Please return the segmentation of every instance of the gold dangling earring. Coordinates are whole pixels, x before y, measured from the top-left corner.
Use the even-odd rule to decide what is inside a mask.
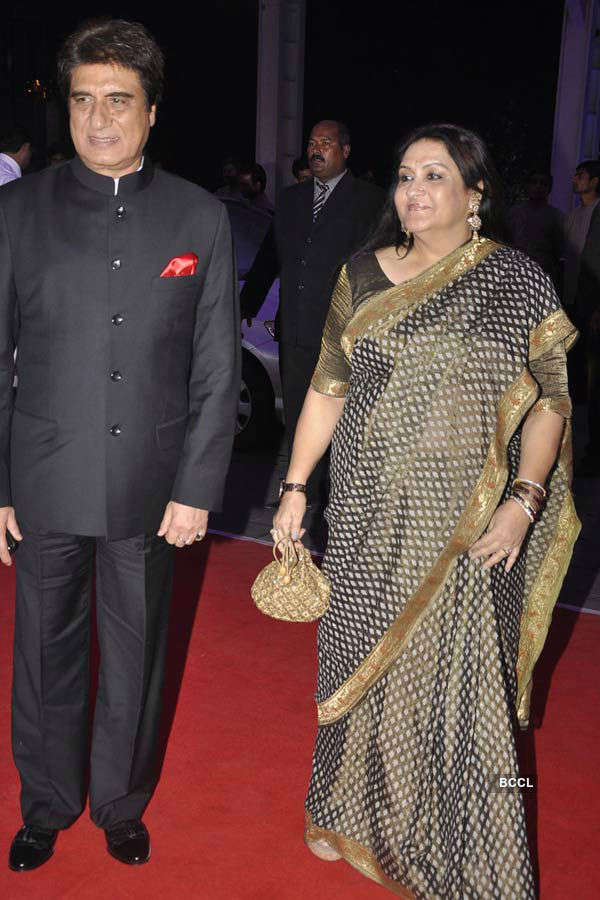
[[[411,232],[405,227],[404,223],[401,222],[401,229],[405,236],[405,242],[407,246],[410,241],[411,236]]]
[[[472,238],[476,243],[479,239],[479,230],[481,229],[482,223],[480,216],[478,214],[481,200],[478,196],[472,195],[469,202],[469,206],[468,206],[470,214],[467,219],[468,224],[472,230]]]

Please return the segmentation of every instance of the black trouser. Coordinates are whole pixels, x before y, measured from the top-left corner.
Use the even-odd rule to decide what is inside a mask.
[[[302,408],[319,356],[319,348],[310,349],[279,343],[279,361],[282,385],[283,403],[286,427],[286,437],[290,459],[297,424]],[[326,502],[327,492],[328,453],[318,463],[307,483],[307,497],[310,502]]]
[[[96,553],[96,602],[100,663],[90,761],[90,806],[92,821],[103,829],[125,819],[140,818],[156,787],[159,726],[173,566],[173,548],[161,538],[143,535],[117,541],[55,533],[34,533],[22,528],[24,538],[15,555],[17,577],[12,718],[13,754],[21,779],[21,808],[24,823],[52,829],[66,828],[83,812],[86,797],[89,703],[89,645],[94,549]]]

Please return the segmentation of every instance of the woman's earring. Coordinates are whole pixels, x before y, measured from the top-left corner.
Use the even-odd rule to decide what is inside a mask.
[[[473,238],[476,242],[479,238],[479,230],[481,229],[482,223],[480,216],[478,214],[480,206],[480,199],[472,194],[468,207],[470,214],[467,219],[467,223],[471,228],[473,232]]]
[[[401,221],[401,229],[405,236],[405,242],[407,246],[410,241],[411,235],[411,233]]]

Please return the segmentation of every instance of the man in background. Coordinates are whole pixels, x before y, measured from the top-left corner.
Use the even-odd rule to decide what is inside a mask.
[[[279,358],[287,439],[290,455],[298,419],[318,359],[323,329],[336,279],[341,266],[363,242],[379,214],[385,199],[384,191],[375,186],[355,178],[346,167],[351,148],[350,132],[342,122],[324,119],[313,127],[307,145],[307,156],[312,178],[284,190],[276,206],[273,228],[268,232],[245,282],[241,295],[242,315],[249,320],[258,312],[275,278],[280,274],[280,295],[274,335],[279,342]],[[307,484],[307,502],[315,504],[324,503],[326,492],[326,461],[321,461]]]
[[[240,191],[239,176],[239,162],[234,156],[228,156],[223,160],[221,172],[221,179],[222,183],[215,192],[216,196],[226,200],[231,199],[239,200],[243,198]]]
[[[526,198],[513,207],[508,217],[514,245],[533,259],[550,275],[557,290],[561,290],[560,277],[563,248],[563,216],[560,210],[550,205],[548,201],[553,181],[550,172],[535,169],[529,175],[526,185]]]
[[[573,189],[581,201],[581,205],[568,214],[565,223],[566,254],[564,299],[567,309],[580,330],[581,340],[572,361],[579,361],[587,392],[588,416],[588,442],[585,453],[576,470],[577,475],[585,477],[600,477],[600,206],[599,202],[600,178],[600,160],[585,160],[577,166],[573,179]],[[575,385],[579,372],[575,371]]]
[[[292,166],[292,172],[295,179],[298,183],[313,179],[306,155],[294,159]]]
[[[20,126],[4,126],[0,131],[0,185],[8,183],[21,177],[23,173],[30,164],[32,152],[30,138]]]
[[[264,168],[259,163],[246,163],[240,166],[238,174],[239,186],[243,198],[249,202],[251,206],[272,215],[274,211],[273,205],[266,194],[267,176]]]

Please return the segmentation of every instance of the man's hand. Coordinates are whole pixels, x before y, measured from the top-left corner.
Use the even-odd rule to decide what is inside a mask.
[[[6,534],[7,528],[16,540],[21,541],[23,538],[15,517],[15,511],[13,507],[9,506],[0,508],[0,559],[2,563],[8,566],[12,566],[12,559],[8,549]]]
[[[180,548],[190,545],[196,540],[201,540],[206,534],[208,518],[208,511],[170,501],[167,505],[160,527],[157,534],[164,537],[167,542]]]

